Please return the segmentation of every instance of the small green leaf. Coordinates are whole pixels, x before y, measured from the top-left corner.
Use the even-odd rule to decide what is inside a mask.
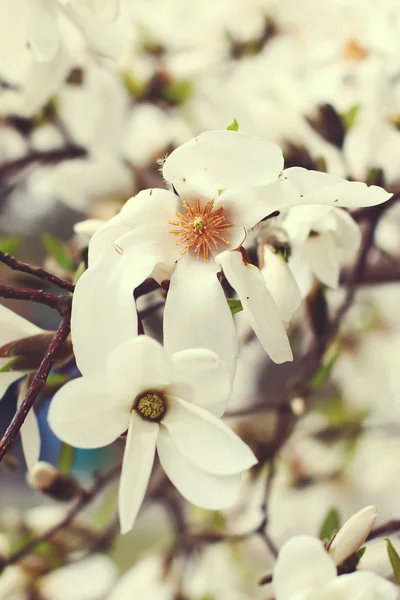
[[[86,269],[86,265],[85,262],[82,261],[79,265],[74,275],[73,279],[73,283],[76,284],[79,279]]]
[[[228,297],[227,301],[232,314],[235,314],[242,311],[243,309],[243,307],[241,301],[237,299],[229,299]]]
[[[236,133],[239,129],[239,125],[238,122],[235,117],[233,121],[230,125],[228,125],[226,129],[232,131],[236,131]]]
[[[357,551],[358,561],[359,562],[361,560],[365,553],[368,547],[364,546]]]
[[[15,357],[11,360],[7,363],[7,364],[0,368],[0,373],[5,373],[13,371],[14,369],[12,368],[14,364],[18,361],[19,361],[20,357]]]
[[[62,268],[67,271],[74,271],[74,263],[73,263],[69,252],[62,242],[57,238],[50,234],[46,234],[42,236],[42,242],[48,254],[54,258],[58,265]]]
[[[70,472],[72,468],[74,462],[75,454],[75,449],[67,444],[63,442],[61,446],[58,462],[58,468],[61,473],[66,474]]]
[[[389,539],[386,538],[387,544],[387,550],[388,554],[392,567],[396,581],[400,586],[400,558],[397,552],[393,546]]]
[[[22,242],[21,238],[16,236],[7,236],[9,237],[4,237],[0,238],[0,250],[8,254],[14,254],[15,252],[20,246]]]
[[[345,113],[344,112],[341,116],[342,121],[346,131],[350,130],[354,124],[357,116],[360,109],[360,104],[356,104],[349,108]]]
[[[319,534],[319,538],[322,540],[330,540],[334,534],[338,532],[340,528],[340,515],[336,507],[332,507],[328,512],[325,517],[321,526]]]
[[[193,84],[189,81],[182,80],[170,83],[165,90],[163,95],[165,99],[170,103],[176,105],[182,104],[189,99],[193,92]]]
[[[50,373],[46,381],[46,385],[51,386],[60,386],[64,384],[68,381],[69,377],[60,373]]]
[[[338,348],[336,350],[330,359],[326,363],[322,365],[314,375],[311,380],[311,386],[313,390],[320,388],[328,379],[330,375],[331,371],[339,357],[340,352]]]

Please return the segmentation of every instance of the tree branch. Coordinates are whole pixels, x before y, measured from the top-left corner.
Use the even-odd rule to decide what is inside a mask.
[[[87,155],[87,151],[82,146],[71,144],[64,147],[45,151],[35,151],[25,156],[19,158],[12,161],[4,162],[0,164],[0,180],[12,176],[14,173],[26,168],[37,162],[45,164],[55,164],[63,161],[85,157]]]
[[[33,266],[18,260],[14,257],[4,252],[0,251],[0,262],[1,262],[13,270],[25,273],[62,288],[70,292],[73,292],[75,286],[71,283],[54,275],[42,268]]]
[[[46,383],[47,378],[56,359],[58,351],[68,336],[70,331],[70,310],[64,316],[58,329],[52,341],[49,346],[43,359],[37,371],[34,376],[23,401],[20,407],[15,414],[0,443],[0,461],[3,459],[11,445],[12,445],[36,399],[39,393]]]
[[[0,285],[0,297],[6,299],[19,300],[23,300],[38,303],[49,307],[58,311],[63,317],[68,311],[72,302],[72,296],[69,296],[56,294],[42,290],[34,290],[27,288],[18,288],[6,285]]]

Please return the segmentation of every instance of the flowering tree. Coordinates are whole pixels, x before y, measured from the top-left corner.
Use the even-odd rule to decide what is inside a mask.
[[[0,4],[1,210],[2,217],[0,307],[0,392],[12,415],[4,411],[0,461],[23,477],[24,502],[4,475],[4,514],[0,514],[0,600],[127,599],[205,600],[267,598],[278,600],[394,600],[400,597],[399,516],[396,489],[398,429],[397,405],[398,295],[399,268],[398,203],[400,195],[398,104],[398,5],[390,0],[379,5],[344,2],[324,5],[309,0],[281,3],[242,0],[189,4],[174,0],[19,0],[12,5]],[[342,28],[356,16],[359,27]],[[314,25],[301,17],[312,13]]]

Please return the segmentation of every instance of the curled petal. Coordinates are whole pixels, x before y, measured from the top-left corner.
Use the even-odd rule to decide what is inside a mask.
[[[290,321],[294,313],[300,305],[302,300],[300,290],[292,273],[286,261],[280,256],[265,246],[264,249],[264,266],[261,272],[266,285],[274,300],[283,321]]]

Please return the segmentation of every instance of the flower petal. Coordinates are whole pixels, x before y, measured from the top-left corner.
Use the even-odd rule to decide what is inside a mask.
[[[336,575],[336,567],[326,551],[321,541],[310,536],[301,535],[292,538],[284,544],[279,554],[274,570],[272,583],[276,600],[292,600],[298,593],[309,591],[320,591],[319,588],[329,583],[335,579]]]
[[[370,572],[363,572],[359,571],[351,574],[338,577],[323,590],[318,596],[321,600],[347,600],[351,597],[351,600],[364,600],[368,599],[375,600],[398,600],[398,588],[390,582],[379,576]]]
[[[227,425],[207,411],[184,400],[168,396],[168,409],[162,422],[172,437],[175,445],[182,454],[194,464],[203,471],[217,475],[230,475],[241,472],[253,466],[257,461],[252,451]]]
[[[27,373],[19,372],[5,372],[0,374],[0,400],[4,396],[8,389],[10,385],[25,375]],[[0,359],[0,367],[5,366],[9,360]]]
[[[43,333],[43,330],[32,323],[6,307],[0,304],[0,347],[12,341],[41,333]]]
[[[156,442],[159,431],[158,424],[146,421],[141,418],[134,412],[132,412],[129,426],[124,455],[121,476],[119,491],[119,511],[121,530],[122,535],[127,533],[133,526],[143,500],[147,487],[154,461]]]
[[[109,354],[123,342],[137,335],[137,316],[133,293],[134,289],[146,279],[158,263],[168,262],[168,266],[173,264],[175,250],[171,243],[170,237],[164,227],[152,226],[139,228],[117,239],[115,245],[81,276],[75,289],[72,307],[71,330],[73,347],[78,367],[84,375],[103,370]]]
[[[165,230],[169,230],[168,221],[173,220],[178,209],[179,200],[177,196],[171,192],[161,189],[155,188],[141,191],[135,196],[129,199],[122,208],[119,214],[114,217],[102,228],[95,234],[91,240],[89,247],[89,265],[92,265],[101,255],[107,247],[117,240],[117,238],[130,231],[139,227],[146,226],[150,224],[164,226]]]
[[[309,237],[301,250],[302,259],[306,261],[314,274],[323,283],[334,288],[338,286],[340,270],[340,266],[338,258],[338,251],[336,247],[335,240],[333,233],[330,232]]]
[[[302,299],[300,290],[292,273],[286,261],[278,254],[274,252],[266,245],[263,250],[264,254],[264,265],[261,271],[263,277],[267,288],[271,294],[279,311],[280,316],[283,321],[290,321],[294,313],[301,304]]]
[[[262,138],[231,131],[223,130],[219,131],[207,131],[187,142],[172,152],[165,162],[163,168],[163,177],[173,185],[182,199],[193,196],[194,192],[198,188],[201,194],[211,199],[216,199],[219,192],[231,188],[243,189],[252,187],[265,185],[275,180],[283,167],[283,159],[281,149],[274,144]]]
[[[60,43],[60,36],[55,3],[51,0],[31,0],[30,4],[31,14],[27,26],[27,35],[28,43],[37,61],[48,61],[55,57]]]
[[[177,263],[172,276],[164,311],[164,346],[171,353],[190,348],[206,348],[215,352],[226,365],[231,376],[234,374],[238,349],[238,343],[233,319],[224,293],[217,277],[219,269],[215,261],[206,262],[189,255],[184,255]]]
[[[313,204],[320,205],[331,204],[337,207],[365,207],[378,205],[390,199],[394,195],[386,192],[383,188],[359,182],[350,182],[335,175],[309,170],[299,167],[293,167],[284,170],[280,180],[282,195],[281,199],[286,207],[307,204]]]
[[[224,208],[224,214],[227,221],[232,222],[237,226],[243,227],[247,230],[252,228],[268,215],[275,211],[274,205],[276,201],[273,194],[271,194],[271,190],[275,189],[276,182],[263,186],[247,189],[229,189],[218,197],[215,203],[215,209]]]
[[[173,380],[173,366],[171,360],[161,345],[155,339],[142,335],[125,342],[113,351],[107,364],[107,371],[109,378],[113,383],[113,387],[121,396],[125,396],[132,405],[133,400],[138,393],[151,390],[161,390]]]
[[[361,231],[359,226],[347,211],[340,209],[335,209],[334,214],[337,220],[337,226],[333,233],[337,242],[338,246],[346,250],[353,251],[357,251],[361,242]]]
[[[22,447],[28,471],[31,471],[39,459],[41,446],[40,432],[36,416],[33,407],[27,415],[20,431],[21,437]],[[17,401],[17,411],[20,407],[28,389],[28,381],[26,378],[20,385]]]
[[[48,416],[49,425],[55,434],[63,441],[76,447],[85,448],[95,448],[107,445],[112,442],[128,428],[130,411],[121,406],[115,398],[115,392],[107,377],[92,377],[88,376],[67,382],[55,395],[50,405]]]
[[[273,298],[266,286],[262,275],[258,268],[252,265],[244,265],[241,252],[233,252],[227,251],[218,256],[218,261],[221,265],[228,281],[236,291],[243,305],[243,309],[247,316],[253,329],[269,356],[274,362],[279,363],[292,360],[293,356],[288,338],[277,307]]]
[[[225,365],[215,353],[207,349],[194,349],[183,350],[172,355],[172,361],[174,369],[174,383],[181,384],[185,384],[191,389],[190,400],[196,405],[207,410],[219,418],[226,409],[226,405],[230,395],[232,387],[232,383]]]
[[[157,449],[161,465],[172,483],[185,498],[194,505],[211,510],[219,510],[231,507],[237,501],[241,482],[241,474],[226,476],[218,476],[206,473],[197,467],[181,454],[167,430],[161,426],[157,444]]]

